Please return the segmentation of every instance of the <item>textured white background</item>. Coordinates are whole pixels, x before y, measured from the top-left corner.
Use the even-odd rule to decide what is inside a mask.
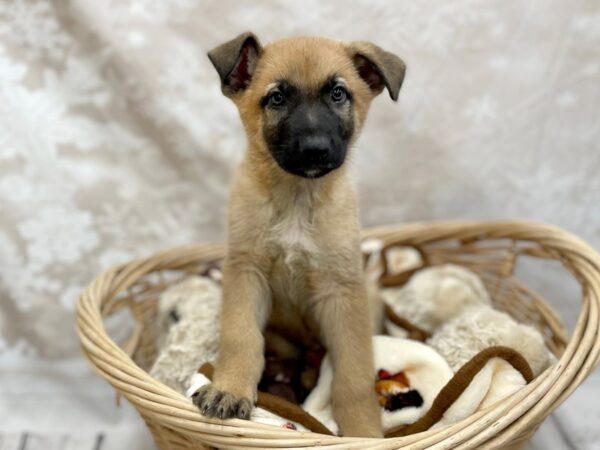
[[[343,39],[370,40],[402,56],[409,68],[398,104],[383,96],[375,101],[353,163],[360,191],[363,224],[368,226],[413,220],[483,218],[530,218],[563,226],[600,248],[600,3],[596,0],[456,0],[354,1],[249,2],[185,0],[29,1],[3,0],[0,4],[0,372],[30,374],[45,368],[44,377],[61,379],[64,363],[71,364],[79,355],[73,324],[74,302],[78,292],[101,268],[172,245],[224,238],[227,186],[234,166],[245,145],[235,107],[220,94],[217,77],[204,53],[210,48],[250,28],[265,42],[294,34],[317,34]],[[572,323],[578,308],[576,287],[561,280],[556,267],[526,271]],[[14,389],[3,388],[15,405],[23,403]]]

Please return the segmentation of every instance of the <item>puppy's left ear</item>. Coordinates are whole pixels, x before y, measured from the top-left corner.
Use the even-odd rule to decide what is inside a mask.
[[[351,43],[349,47],[349,52],[357,71],[359,75],[376,95],[380,93],[385,87],[388,91],[391,98],[396,102],[405,75],[406,67],[405,63],[397,56],[369,42],[360,41]]]
[[[252,32],[246,32],[208,52],[208,57],[217,71],[221,80],[222,91],[226,96],[230,97],[247,88],[250,83],[256,67],[258,60],[262,53],[262,47],[257,38]]]

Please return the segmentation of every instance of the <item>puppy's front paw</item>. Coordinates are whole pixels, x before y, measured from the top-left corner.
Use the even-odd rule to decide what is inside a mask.
[[[220,390],[210,384],[202,387],[192,396],[193,403],[200,409],[202,414],[208,417],[213,417],[225,419],[234,417],[249,420],[252,408],[252,403],[247,397],[237,398],[231,394]]]

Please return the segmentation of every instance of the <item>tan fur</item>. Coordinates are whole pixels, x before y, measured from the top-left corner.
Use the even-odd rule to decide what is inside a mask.
[[[256,400],[257,387],[263,368],[264,330],[269,321],[297,336],[317,335],[329,351],[334,366],[333,400],[334,416],[344,435],[381,437],[379,411],[373,386],[373,369],[370,314],[366,293],[359,242],[359,226],[356,194],[347,174],[348,163],[323,178],[307,179],[291,175],[279,168],[269,152],[262,135],[264,114],[259,101],[275,80],[286,79],[298,86],[316,90],[334,73],[339,75],[353,95],[355,138],[363,124],[371,100],[376,95],[359,76],[352,60],[353,48],[351,44],[320,38],[292,38],[273,43],[263,49],[250,85],[243,91],[229,95],[238,107],[248,138],[248,150],[235,176],[230,196],[228,249],[223,274],[223,307],[219,356],[215,366],[214,384],[202,394],[211,401],[225,403],[245,399]],[[231,394],[219,396],[219,391]]]

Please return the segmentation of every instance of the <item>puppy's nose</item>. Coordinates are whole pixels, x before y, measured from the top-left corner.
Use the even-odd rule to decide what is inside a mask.
[[[326,160],[330,154],[331,146],[329,138],[325,136],[307,136],[300,142],[299,149],[300,153],[305,161],[313,163],[318,163]]]

